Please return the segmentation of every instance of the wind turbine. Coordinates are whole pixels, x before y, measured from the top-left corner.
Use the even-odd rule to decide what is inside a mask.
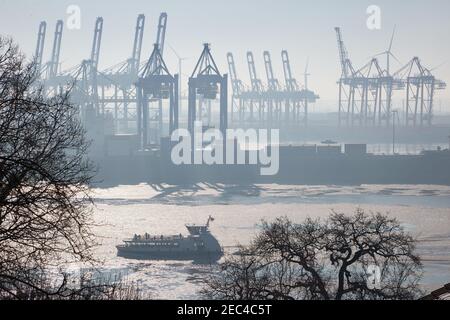
[[[436,66],[429,70],[430,72],[435,71],[435,70],[440,68],[448,63],[448,61],[445,61],[440,64]]]
[[[305,122],[306,121],[307,123],[308,107],[308,101],[309,97],[308,86],[308,77],[310,74],[308,73],[309,65],[309,58],[308,56],[307,60],[304,73],[304,78],[305,94],[305,98],[304,102],[306,118]]]
[[[392,56],[395,60],[401,64],[400,60],[392,53],[392,47],[395,34],[396,30],[396,25],[394,25],[394,27],[392,35],[389,46],[387,50],[376,55],[374,56],[386,55],[387,62],[386,64],[387,68],[386,70],[388,75],[390,75],[390,57]]]
[[[308,56],[306,63],[304,74],[303,73],[304,79],[305,91],[308,91],[308,76],[312,75],[309,72],[308,74],[309,64],[309,58]]]
[[[179,104],[181,110],[182,102],[182,87],[181,89],[182,83],[182,62],[191,58],[186,57],[181,57],[175,49],[169,44],[170,49],[171,49],[177,58],[178,59],[179,75],[179,88],[178,86],[179,94]]]

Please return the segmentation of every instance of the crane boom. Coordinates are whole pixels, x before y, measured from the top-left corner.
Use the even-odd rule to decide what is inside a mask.
[[[236,97],[242,93],[242,84],[241,80],[238,79],[233,55],[231,52],[227,53],[227,59],[229,70],[231,83],[232,85],[233,93]]]
[[[347,51],[344,44],[340,28],[336,27],[335,29],[337,38],[338,46],[339,53],[342,71],[342,73],[345,77],[349,77],[348,66],[349,60]]]
[[[228,54],[227,52],[227,60],[229,69],[230,77],[230,78],[232,82],[237,80],[237,76],[235,64],[233,55],[230,51]]]
[[[284,72],[286,89],[289,91],[295,91],[299,89],[296,79],[293,78],[288,52],[284,49],[281,54],[282,56],[283,70]]]
[[[40,75],[43,58],[44,45],[45,43],[46,29],[47,25],[45,21],[42,21],[39,26],[38,36],[37,43],[34,60],[36,67],[37,71]]]
[[[264,59],[266,74],[268,85],[269,90],[275,91],[279,90],[279,83],[277,79],[274,76],[273,70],[271,57],[269,52],[268,51],[264,51],[263,55]]]
[[[99,58],[100,53],[101,43],[103,28],[103,19],[102,17],[98,17],[96,21],[95,27],[94,34],[93,44],[91,54],[91,59],[92,66],[96,69],[98,68]]]
[[[262,92],[262,83],[260,79],[258,79],[257,75],[256,70],[253,53],[251,51],[247,52],[247,62],[248,64],[250,77],[252,89],[255,92]]]
[[[165,39],[167,23],[167,13],[164,12],[160,14],[158,26],[156,44],[158,45],[161,56],[163,56],[164,51]]]
[[[48,64],[47,75],[47,79],[53,78],[57,75],[59,66],[60,56],[62,38],[63,28],[63,22],[62,20],[58,20],[56,26],[54,37],[51,60],[50,60]]]
[[[155,44],[158,48],[158,51],[162,58],[163,56],[164,48],[166,31],[167,23],[167,13],[164,12],[160,14],[160,15],[158,23],[156,40]],[[153,71],[157,69],[156,61],[157,60],[153,61],[153,65],[149,65],[150,61],[150,59],[149,59],[146,64],[144,68],[143,74],[149,74],[153,72]]]
[[[139,69],[142,47],[143,39],[145,23],[145,16],[144,14],[140,14],[137,19],[136,26],[135,36],[133,46],[133,51],[132,53],[130,69],[132,74],[137,74]]]

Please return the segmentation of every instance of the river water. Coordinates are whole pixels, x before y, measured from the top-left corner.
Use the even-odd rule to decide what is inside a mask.
[[[104,271],[137,283],[143,290],[148,290],[153,298],[164,299],[199,299],[198,292],[202,285],[202,279],[214,269],[210,266],[194,264],[190,262],[162,261],[135,261],[117,257],[115,246],[136,233],[149,233],[154,235],[187,233],[184,225],[190,223],[203,224],[211,214],[215,219],[210,228],[221,244],[229,250],[238,244],[247,244],[258,230],[262,218],[269,221],[280,216],[287,216],[297,222],[301,222],[307,217],[315,218],[328,216],[332,210],[351,214],[359,207],[367,211],[387,213],[392,216],[398,218],[408,231],[415,235],[420,241],[417,249],[424,262],[425,272],[422,284],[426,289],[437,288],[450,281],[450,187],[436,186],[368,185],[354,187],[324,186],[253,185],[245,186],[237,186],[210,184],[200,184],[182,187],[178,186],[141,184],[132,186],[119,186],[111,188],[93,190],[96,205],[94,211],[95,220],[99,225],[95,231],[99,238],[100,245],[96,249],[97,257],[104,261]]]

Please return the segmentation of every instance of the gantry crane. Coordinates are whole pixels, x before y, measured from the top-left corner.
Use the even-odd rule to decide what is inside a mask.
[[[357,122],[362,126],[390,126],[392,115],[392,96],[394,90],[400,90],[404,88],[404,84],[395,75],[391,75],[390,70],[389,58],[392,54],[391,51],[394,34],[392,36],[388,50],[381,54],[387,54],[387,69],[383,70],[380,66],[378,60],[374,58],[361,68],[355,71],[349,58],[343,42],[341,33],[339,28],[335,28],[337,36],[342,73],[339,82],[339,125],[341,125],[343,115],[345,115],[346,123],[352,126]]]
[[[267,89],[265,93],[265,100],[267,101],[268,111],[267,109],[268,114],[267,118],[269,126],[273,125],[272,121],[280,121],[282,112],[281,110],[282,98],[282,88],[278,80],[274,75],[271,57],[270,53],[268,51],[264,51],[263,56],[266,74],[267,82]]]
[[[42,69],[43,55],[45,43],[46,31],[47,23],[44,21],[42,21],[39,26],[38,33],[37,42],[34,59],[35,67],[35,68],[37,75],[41,75]]]
[[[98,85],[97,81],[98,69],[103,30],[103,17],[98,17],[95,22],[94,35],[91,53],[90,60],[85,60],[83,64],[83,76],[82,81],[84,88],[89,88],[91,93],[90,98],[90,104],[92,104],[94,110],[97,115],[100,113],[104,114],[104,103],[100,111],[99,106]]]
[[[335,30],[337,38],[341,68],[341,76],[339,80],[339,109],[338,122],[340,127],[341,125],[343,116],[345,116],[346,124],[353,126],[357,120],[361,126],[365,122],[363,117],[365,113],[363,109],[363,89],[365,81],[365,78],[355,70],[348,56],[348,53],[345,47],[340,28],[336,27]]]
[[[100,73],[99,85],[101,86],[102,93],[101,101],[106,104],[113,103],[113,111],[116,127],[121,124],[124,130],[128,131],[128,123],[137,115],[130,110],[129,105],[136,101],[135,83],[138,79],[145,24],[145,14],[139,14],[136,21],[133,45],[130,58],[116,65],[105,70]],[[105,98],[105,87],[108,89],[112,88],[112,96]]]
[[[228,75],[226,74],[222,75],[219,70],[211,54],[210,45],[205,42],[202,53],[196,65],[192,74],[189,79],[188,112],[188,129],[191,133],[193,146],[195,145],[194,130],[194,125],[197,120],[197,95],[206,100],[216,100],[219,93],[220,112],[219,113],[219,129],[224,137],[224,141],[226,141],[226,131],[228,127]]]
[[[283,50],[281,54],[283,66],[283,70],[285,79],[286,97],[285,101],[286,105],[285,110],[285,117],[287,122],[291,120],[290,118],[291,114],[294,122],[302,121],[306,126],[308,121],[308,103],[311,97],[314,103],[316,97],[313,93],[312,97],[308,96],[309,93],[307,87],[306,80],[305,83],[305,89],[302,93],[300,86],[297,81],[293,76],[289,56],[287,51]],[[303,117],[301,117],[301,113],[303,113]],[[305,75],[307,72],[305,70]]]
[[[134,75],[137,79],[138,72],[140,67],[141,54],[143,39],[145,23],[145,14],[140,14],[137,18],[135,29],[132,51],[130,58],[102,71],[105,74],[117,81],[121,82],[121,85],[129,85],[129,81],[124,75],[130,76]]]
[[[263,98],[264,90],[265,92],[261,79],[259,79],[257,75],[254,57],[253,52],[249,51],[247,53],[247,61],[249,72],[250,79],[251,83],[250,106],[250,121],[254,121],[254,106],[256,105],[258,111],[259,121],[263,121],[264,119],[265,103]]]
[[[99,105],[98,84],[97,80],[98,70],[98,66],[103,28],[103,17],[98,17],[95,23],[94,34],[90,59],[83,60],[80,65],[73,68],[63,73],[62,77],[72,77],[75,81],[75,86],[72,91],[72,98],[80,105],[80,114],[83,121],[89,126],[89,124],[93,125],[92,123],[101,112]]]
[[[150,57],[140,69],[138,85],[136,86],[137,90],[137,127],[138,135],[141,137],[142,147],[147,147],[149,137],[153,144],[158,144],[163,132],[163,95],[153,95],[151,91],[153,91],[153,84],[149,86],[149,78],[156,79],[157,83],[162,80],[155,78],[159,72],[165,72],[166,68],[161,68],[160,61],[164,62],[163,57],[168,15],[164,12],[160,14],[158,22],[156,40],[154,44],[154,49]],[[157,124],[153,135],[148,132],[144,132],[149,128],[150,122],[156,122]],[[176,87],[177,94],[176,111],[178,115],[178,84]],[[171,99],[170,106],[172,115],[174,106]],[[165,76],[175,78],[167,71]],[[157,102],[156,106],[149,102]],[[165,84],[169,86],[167,78]],[[171,134],[173,126],[169,128]]]
[[[297,81],[293,76],[291,68],[289,56],[287,51],[283,50],[281,54],[282,58],[283,68],[285,79],[285,85],[287,90],[291,92],[298,91],[300,90],[300,86],[298,85]]]
[[[59,70],[59,66],[61,46],[62,37],[63,29],[63,22],[62,20],[58,20],[56,24],[56,26],[54,36],[54,40],[52,49],[52,53],[50,61],[47,64],[47,79],[55,78]]]
[[[169,100],[169,136],[174,130],[178,129],[178,119],[179,115],[178,106],[178,75],[172,75],[168,69],[160,51],[160,46],[155,43],[153,51],[136,85],[138,90],[137,94],[138,100],[138,132],[140,139],[141,147],[145,149],[149,144],[149,126],[151,118],[149,106],[149,102],[156,101],[161,104],[163,100]],[[157,138],[162,136],[162,124],[159,123],[160,127],[156,130],[160,133]],[[158,120],[163,118],[162,109],[161,109]],[[159,141],[153,141],[155,144]]]
[[[309,62],[307,62],[304,73],[304,89],[302,89],[297,81],[293,76],[289,55],[287,50],[282,50],[281,55],[285,80],[285,90],[282,94],[285,104],[285,119],[286,123],[292,123],[296,125],[300,124],[306,126],[308,123],[308,111],[309,103],[315,103],[320,97],[308,89],[308,75],[309,77],[308,68]]]
[[[244,119],[245,113],[243,97],[242,96],[245,91],[245,87],[242,81],[237,77],[236,67],[233,54],[229,51],[227,54],[227,60],[229,72],[229,75],[232,87],[232,103],[230,113],[230,119],[232,123],[234,120],[234,114],[237,110],[239,120],[241,123]]]
[[[60,84],[58,82],[57,76],[59,72],[60,56],[62,39],[63,31],[63,24],[64,24],[62,20],[58,20],[56,24],[53,43],[51,56],[50,60],[46,63],[46,74],[45,81],[46,87],[52,89],[52,94],[57,94],[60,88]]]
[[[99,16],[96,20],[94,32],[94,36],[91,53],[90,62],[92,65],[93,69],[98,69],[101,45],[103,29],[103,18]]]
[[[139,14],[136,23],[134,40],[133,45],[132,55],[128,62],[128,73],[134,75],[138,75],[140,63],[142,47],[143,39],[145,24],[145,14]]]
[[[280,126],[290,124],[296,125],[301,124],[306,124],[307,120],[307,109],[308,103],[313,103],[320,97],[306,88],[302,90],[296,80],[293,76],[287,51],[283,50],[281,55],[283,64],[283,69],[285,80],[285,86],[281,85],[279,81],[274,74],[271,56],[268,51],[264,51],[263,54],[267,84],[266,88],[257,74],[254,57],[251,51],[247,51],[247,61],[251,84],[249,89],[237,78],[233,55],[230,52],[227,57],[233,89],[234,108],[236,105],[236,99],[239,103],[239,119],[242,124],[244,120],[255,121],[254,114],[254,108],[256,105],[258,116],[259,125]],[[248,108],[250,115],[249,119],[244,119]],[[300,116],[303,109],[304,117]],[[285,107],[283,112],[283,102]]]
[[[406,127],[412,123],[413,127],[419,126],[423,127],[424,125],[431,126],[433,117],[434,97],[436,90],[442,90],[446,88],[446,84],[444,81],[436,79],[429,69],[425,68],[418,57],[415,57],[393,75],[400,80],[406,86],[406,100],[405,119]]]
[[[160,15],[158,23],[156,40],[155,44],[158,46],[160,54],[163,58],[164,55],[165,43],[166,32],[167,26],[167,17],[168,19],[167,13],[164,12],[160,14]],[[157,69],[156,68],[158,67],[156,65],[151,68]],[[148,66],[146,65],[145,64],[144,68]]]
[[[361,117],[364,121],[364,125],[366,126],[370,124],[375,125],[378,117],[378,124],[380,124],[383,119],[389,124],[391,111],[390,108],[390,103],[392,91],[392,78],[387,77],[381,68],[377,59],[373,58],[370,62],[358,70],[358,74],[361,74],[363,79],[362,84]],[[387,86],[385,91],[387,104],[382,104],[383,96],[383,86],[381,80],[383,77],[386,81]]]

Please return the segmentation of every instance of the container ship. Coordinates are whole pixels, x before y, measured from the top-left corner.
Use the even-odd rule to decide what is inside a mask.
[[[248,164],[234,165],[174,165],[171,160],[171,146],[169,142],[162,142],[160,146],[149,147],[146,151],[138,151],[133,136],[124,136],[119,138],[115,137],[115,144],[107,143],[103,153],[90,156],[92,160],[98,164],[99,170],[96,179],[102,185],[112,186],[122,184],[153,183],[184,184],[191,184],[201,182],[239,184],[251,184],[268,183],[304,185],[350,185],[373,184],[421,184],[450,185],[450,151],[446,149],[440,149],[424,151],[416,155],[383,155],[367,153],[367,144],[323,145],[279,145],[279,169],[277,175],[267,176],[260,175],[261,165]],[[246,163],[249,163],[249,151],[245,149],[246,155]]]

